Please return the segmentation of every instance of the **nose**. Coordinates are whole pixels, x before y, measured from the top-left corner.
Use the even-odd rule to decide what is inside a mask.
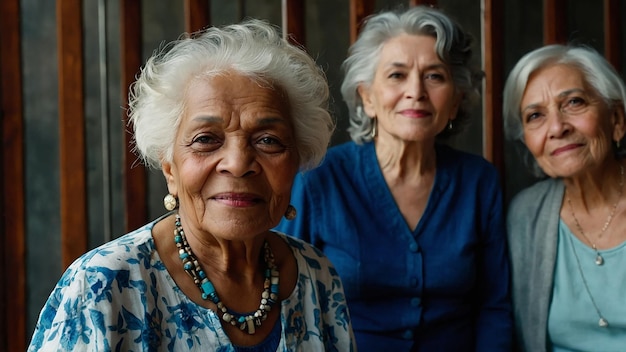
[[[566,114],[559,109],[555,109],[553,112],[549,113],[548,119],[549,123],[549,138],[560,138],[566,136],[571,132],[572,128],[567,118],[567,114]]]
[[[227,141],[222,148],[221,157],[217,164],[216,169],[219,174],[235,177],[245,177],[258,174],[260,171],[260,166],[256,159],[256,154],[255,149],[242,139]]]
[[[428,97],[427,90],[423,79],[418,76],[420,75],[413,75],[413,77],[407,81],[408,86],[406,96],[409,99],[415,99],[419,101],[424,100]]]

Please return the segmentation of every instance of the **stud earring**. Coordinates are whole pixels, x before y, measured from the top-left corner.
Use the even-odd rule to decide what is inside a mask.
[[[448,123],[448,130],[452,130],[453,128],[453,124],[451,118]]]
[[[377,134],[377,122],[376,118],[372,118],[371,121],[372,124],[371,135],[372,138],[375,138]]]
[[[284,215],[285,219],[290,220],[292,220],[296,218],[297,212],[294,206],[290,205],[289,205]]]
[[[164,206],[168,211],[171,211],[177,208],[178,206],[178,202],[176,196],[175,198],[172,194],[168,194],[163,198]]]

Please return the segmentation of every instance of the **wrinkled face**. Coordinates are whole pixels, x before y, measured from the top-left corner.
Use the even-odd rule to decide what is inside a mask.
[[[551,177],[570,177],[601,165],[607,158],[612,157],[612,142],[621,139],[624,133],[624,123],[623,108],[609,108],[605,102],[585,80],[583,74],[575,67],[564,65],[552,65],[534,72],[530,77],[521,101],[521,113],[525,143],[543,171]]]
[[[293,179],[298,169],[298,159],[289,107],[280,89],[271,89],[237,73],[231,73],[221,76],[197,79],[190,84],[186,95],[185,108],[174,144],[173,162],[162,164],[170,193],[178,197],[180,206],[179,210],[187,232],[207,232],[219,238],[235,240],[249,239],[277,225],[288,206]]]
[[[442,131],[450,120],[455,118],[460,100],[460,96],[456,91],[448,66],[441,61],[435,51],[435,38],[424,35],[411,35],[403,34],[387,41],[383,46],[373,81],[370,86],[363,85],[359,86],[359,93],[363,101],[364,111],[368,116],[377,118],[378,138],[392,138],[407,141],[434,141],[436,135]]]

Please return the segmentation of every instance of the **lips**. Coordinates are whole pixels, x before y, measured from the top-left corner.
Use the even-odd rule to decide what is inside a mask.
[[[423,118],[428,117],[432,115],[430,111],[425,110],[413,109],[408,109],[406,110],[402,110],[400,113],[404,116],[414,118]]]
[[[556,149],[552,151],[551,155],[555,156],[578,148],[584,145],[580,143],[572,143]]]
[[[249,193],[220,193],[210,198],[212,199],[226,205],[237,207],[246,207],[255,205],[262,202],[262,198],[258,195]]]

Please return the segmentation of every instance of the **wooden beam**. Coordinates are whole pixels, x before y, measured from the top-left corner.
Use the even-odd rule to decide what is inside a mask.
[[[417,6],[422,5],[434,7],[437,7],[438,3],[438,1],[436,0],[410,0],[409,2],[409,6]]]
[[[501,0],[482,0],[483,46],[482,45],[483,68],[486,75],[483,93],[483,133],[484,137],[483,148],[483,154],[487,160],[491,161],[500,172],[501,179],[504,179],[504,149],[502,107],[502,93],[504,84],[503,69],[503,24],[504,10]]]
[[[22,83],[20,19],[20,0],[1,0],[0,5],[0,98],[1,109],[2,151],[0,155],[0,175],[2,186],[2,201],[0,205],[0,224],[3,234],[0,243],[2,247],[2,259],[0,259],[0,338],[0,351],[26,351],[26,302],[25,238],[26,234],[25,225],[24,142],[24,128],[22,104]]]
[[[349,27],[350,25],[350,43],[354,43],[356,40],[363,24],[365,18],[373,13],[375,9],[375,0],[350,0]]]
[[[132,129],[129,123],[127,109],[123,109],[124,135],[123,176],[125,210],[125,227],[126,233],[145,224],[148,220],[147,187],[147,174],[146,170],[132,150]],[[121,40],[121,89],[122,95],[121,99],[123,106],[128,106],[128,94],[130,85],[135,81],[135,77],[139,73],[142,62],[141,1],[137,0],[120,0],[121,24],[120,32]]]
[[[621,71],[622,67],[621,62],[622,64],[621,58],[622,42],[620,28],[623,15],[620,8],[620,0],[604,0],[604,38],[605,56],[610,63],[614,66],[617,71]]]
[[[185,26],[185,31],[188,33],[192,33],[200,30],[204,28],[210,24],[210,1],[204,0],[184,0]]]
[[[566,0],[544,0],[543,3],[544,10],[543,15],[543,26],[544,44],[565,44],[567,40],[567,21]]]
[[[59,75],[59,98],[60,158],[61,228],[62,264],[64,268],[87,250],[88,237],[87,224],[86,185],[85,119],[84,114],[83,71],[83,47],[82,0],[57,0],[56,4],[57,16],[57,35]]]
[[[304,0],[282,0],[282,19],[283,37],[288,39],[293,44],[304,46],[306,45],[305,6]]]

